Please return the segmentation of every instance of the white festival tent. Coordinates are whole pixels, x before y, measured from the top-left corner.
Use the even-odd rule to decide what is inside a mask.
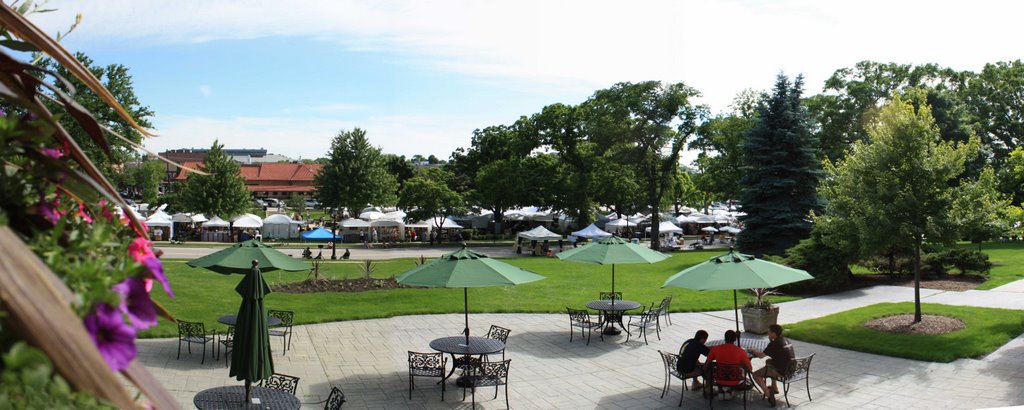
[[[299,237],[298,229],[301,222],[293,220],[285,214],[276,214],[266,218],[263,222],[263,227],[262,234],[264,238],[287,239],[293,239]]]
[[[680,234],[683,232],[682,229],[668,221],[663,221],[659,223],[659,234],[669,234],[676,233]],[[651,229],[649,226],[646,231],[650,233]]]
[[[530,230],[518,233],[518,237],[533,241],[554,240],[561,240],[562,236],[560,234],[554,233],[548,230],[542,226],[539,226]]]
[[[176,213],[178,214],[174,214],[171,218],[171,221],[175,223],[192,223],[194,222],[190,215],[183,213]]]
[[[742,231],[741,230],[741,229],[734,227],[730,226],[726,226],[726,227],[719,228],[719,231],[728,233],[733,234],[737,234]]]
[[[698,222],[698,218],[691,215],[689,216],[685,215],[681,215],[675,218],[676,223],[680,224],[691,223],[696,223]]]
[[[151,215],[145,222],[147,226],[151,228],[155,227],[164,227],[168,228],[167,236],[161,236],[161,240],[166,240],[173,237],[173,222],[171,216],[161,210],[158,210]],[[151,233],[156,230],[151,229]]]
[[[208,219],[202,214],[195,214],[191,216],[191,219],[193,223],[202,223],[207,222]]]
[[[572,232],[572,235],[579,237],[587,238],[592,239],[596,239],[607,238],[613,235],[609,233],[600,229],[594,224],[591,224],[583,229],[578,231]]]
[[[629,226],[636,226],[636,224],[631,223],[625,218],[620,219],[616,219],[610,221],[605,224],[605,230],[610,231],[617,232],[621,229],[625,228]]]
[[[233,228],[246,229],[257,229],[262,227],[263,223],[262,219],[250,214],[246,214],[239,217],[233,218],[232,225]]]
[[[348,218],[350,219],[345,219],[340,222],[340,226],[343,228],[370,228],[370,223],[363,220],[354,218]]]
[[[711,233],[715,233],[719,231],[718,229],[708,226],[710,227],[705,227],[700,230],[702,231]]]
[[[359,218],[368,221],[372,221],[380,218],[384,216],[384,213],[378,211],[374,211],[367,211],[359,213]]]
[[[225,228],[230,227],[230,223],[224,220],[217,216],[213,216],[213,217],[203,223],[202,222],[202,227],[207,228]]]

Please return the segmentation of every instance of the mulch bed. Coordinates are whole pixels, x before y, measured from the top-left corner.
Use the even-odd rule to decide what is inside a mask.
[[[951,291],[964,291],[974,289],[979,285],[984,282],[984,279],[974,276],[948,275],[942,278],[921,280],[920,284],[921,288]],[[887,285],[913,287],[914,282],[912,277],[885,275],[857,275],[856,282],[862,285],[872,286],[873,285]]]
[[[949,333],[964,329],[967,326],[959,319],[951,317],[936,315],[922,315],[922,321],[918,323],[913,323],[913,314],[902,314],[873,319],[864,324],[865,327],[878,331],[891,333],[910,334],[935,335]]]
[[[394,278],[382,279],[369,279],[360,278],[356,279],[346,279],[340,280],[318,279],[320,280],[310,279],[299,282],[294,282],[272,286],[272,291],[277,292],[298,294],[305,293],[328,292],[360,292],[364,291],[403,288],[409,287],[396,282]]]

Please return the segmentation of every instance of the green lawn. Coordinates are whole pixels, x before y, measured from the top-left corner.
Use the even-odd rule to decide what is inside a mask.
[[[991,242],[982,244],[982,251],[989,255],[990,260],[994,265],[990,272],[990,278],[976,288],[979,290],[985,290],[994,288],[1014,281],[1024,279],[1024,242],[1019,241],[1017,242]],[[972,249],[977,249],[977,245],[963,245]]]
[[[581,307],[601,291],[610,290],[611,266],[605,266],[561,261],[555,258],[513,258],[504,261],[542,275],[548,279],[518,286],[469,289],[469,305],[471,312],[512,312],[553,313],[564,312],[566,307]],[[267,296],[266,307],[296,311],[296,323],[312,323],[418,314],[454,313],[463,312],[463,291],[459,289],[412,288],[349,293],[285,294],[275,292]],[[679,271],[723,252],[719,250],[674,253],[670,259],[653,265],[616,265],[616,290],[623,292],[625,298],[647,304],[659,301],[666,295],[673,295],[672,311],[701,311],[731,309],[733,305],[732,292],[726,291],[699,292],[675,288],[659,288],[666,278]],[[241,298],[233,291],[242,275],[225,276],[202,269],[193,269],[180,262],[165,262],[165,269],[178,298],[170,301],[161,291],[154,291],[155,299],[164,306],[176,317],[184,320],[205,322],[209,328],[225,329],[216,323],[217,316],[236,312]],[[359,261],[323,263],[321,271],[331,278],[360,277]],[[374,276],[384,278],[403,272],[415,266],[412,259],[380,261]],[[159,326],[143,333],[141,337],[169,337],[177,334],[176,326],[162,319]],[[275,272],[265,273],[266,280],[271,283],[305,280],[307,273]],[[778,301],[790,300],[795,298],[781,296],[772,299]]]
[[[871,319],[896,314],[913,313],[913,303],[884,303],[864,307],[786,326],[786,335],[794,339],[845,349],[934,362],[950,362],[959,358],[977,358],[993,351],[1024,331],[1024,311],[1001,309],[926,304],[922,304],[922,313],[956,317],[966,323],[966,329],[942,335],[898,335],[868,329],[862,325]]]

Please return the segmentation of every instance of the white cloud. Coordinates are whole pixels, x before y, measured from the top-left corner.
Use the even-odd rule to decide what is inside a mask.
[[[498,123],[493,119],[467,118],[430,115],[398,115],[369,117],[355,121],[331,120],[290,116],[286,117],[251,117],[217,118],[163,115],[154,120],[160,136],[145,140],[144,144],[148,149],[160,152],[167,149],[186,148],[208,148],[215,139],[229,148],[265,148],[270,152],[296,158],[315,158],[327,155],[332,138],[340,131],[359,127],[367,131],[371,144],[381,147],[383,152],[409,156],[416,154],[434,154],[444,158],[458,147],[468,145],[473,129],[480,123]]]
[[[365,110],[371,107],[365,104],[341,102],[328,102],[317,104],[287,108],[282,112],[290,114],[295,113],[319,113],[323,114],[342,113]]]
[[[198,86],[200,94],[204,97],[208,97],[211,96],[213,92],[211,87],[208,85],[202,85]]]
[[[725,109],[732,97],[744,88],[769,89],[777,72],[806,74],[810,94],[817,91],[832,71],[866,59],[907,63],[933,62],[959,69],[979,69],[983,63],[1017,58],[1018,22],[1024,3],[980,0],[971,2],[866,0],[862,1],[734,1],[666,0],[627,2],[604,0],[543,1],[407,1],[381,2],[316,0],[294,3],[266,0],[204,1],[108,0],[101,2],[52,1],[50,5],[61,11],[35,17],[50,32],[65,29],[74,12],[84,12],[84,22],[68,41],[128,42],[132,44],[179,43],[286,36],[337,42],[351,49],[395,52],[438,69],[506,80],[535,87],[539,84],[590,91],[621,81],[649,80],[684,81],[702,91],[715,109]]]

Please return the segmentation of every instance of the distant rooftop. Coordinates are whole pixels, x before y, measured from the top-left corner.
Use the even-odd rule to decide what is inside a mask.
[[[227,155],[232,156],[241,156],[262,157],[267,155],[267,150],[263,148],[253,149],[243,148],[241,149],[225,149],[221,150]],[[209,152],[210,148],[184,148],[180,149],[174,149],[165,151],[168,153],[188,153],[205,154]]]

